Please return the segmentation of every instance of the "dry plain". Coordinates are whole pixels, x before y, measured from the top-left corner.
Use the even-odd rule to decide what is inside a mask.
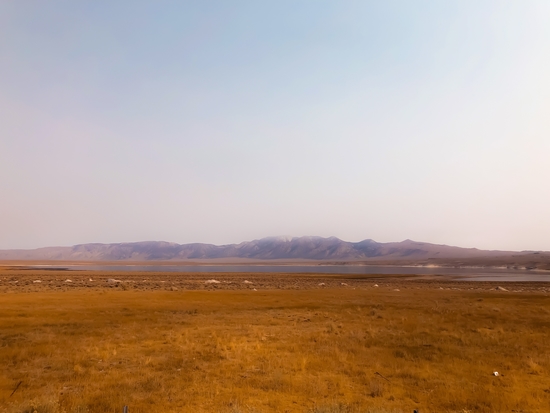
[[[0,269],[0,413],[85,413],[121,412],[125,404],[132,412],[305,412],[310,413],[413,412],[550,412],[550,285],[545,283],[517,283],[457,282],[442,277],[318,275],[310,274],[240,274],[112,273],[21,269]],[[494,289],[501,284],[507,291]]]

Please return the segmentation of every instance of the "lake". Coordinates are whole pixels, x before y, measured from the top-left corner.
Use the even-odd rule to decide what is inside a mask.
[[[452,268],[438,267],[404,266],[315,265],[139,265],[124,264],[120,265],[69,265],[61,267],[55,265],[55,269],[78,270],[111,271],[164,272],[211,273],[280,273],[295,274],[299,273],[314,274],[344,274],[357,275],[380,274],[392,275],[396,274],[413,275],[442,275],[456,277],[456,280],[471,281],[529,281],[550,282],[550,271],[532,270],[519,270],[500,268]],[[34,266],[33,268],[54,269],[47,266]]]

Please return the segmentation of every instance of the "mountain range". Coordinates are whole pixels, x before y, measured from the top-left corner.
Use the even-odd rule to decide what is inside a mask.
[[[104,244],[96,243],[75,245],[71,247],[50,247],[27,250],[0,250],[0,260],[45,260],[68,261],[172,261],[229,259],[274,260],[369,261],[375,260],[396,261],[413,261],[449,259],[493,259],[497,258],[531,256],[542,253],[545,257],[550,254],[530,251],[517,252],[509,251],[482,250],[474,248],[465,248],[406,240],[401,242],[381,243],[368,239],[358,242],[347,242],[334,237],[308,237],[269,237],[237,244],[217,245],[200,243],[182,244],[152,241],[144,242]]]

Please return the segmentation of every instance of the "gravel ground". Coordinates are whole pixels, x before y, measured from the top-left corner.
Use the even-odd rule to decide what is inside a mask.
[[[352,289],[376,288],[393,290],[397,293],[402,290],[415,289],[464,290],[493,290],[497,293],[518,292],[539,292],[545,294],[550,293],[550,283],[542,282],[484,282],[461,281],[445,276],[377,275],[351,275],[263,273],[185,273],[163,272],[123,272],[11,269],[0,269],[0,293],[23,292],[70,291],[77,289],[93,290],[108,289],[131,290],[166,290],[170,291],[187,290],[230,290],[317,289],[329,288]]]

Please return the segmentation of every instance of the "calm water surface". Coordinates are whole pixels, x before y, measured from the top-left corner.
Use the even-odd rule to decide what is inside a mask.
[[[365,266],[343,265],[209,265],[169,265],[163,266],[147,265],[70,265],[63,267],[69,270],[127,271],[154,272],[221,273],[225,272],[258,273],[286,273],[290,274],[297,273],[324,274],[372,274],[439,275],[454,276],[457,280],[472,281],[535,281],[550,282],[550,271],[522,270],[475,268],[444,268],[401,266]],[[43,266],[37,266],[41,268],[48,268]]]

